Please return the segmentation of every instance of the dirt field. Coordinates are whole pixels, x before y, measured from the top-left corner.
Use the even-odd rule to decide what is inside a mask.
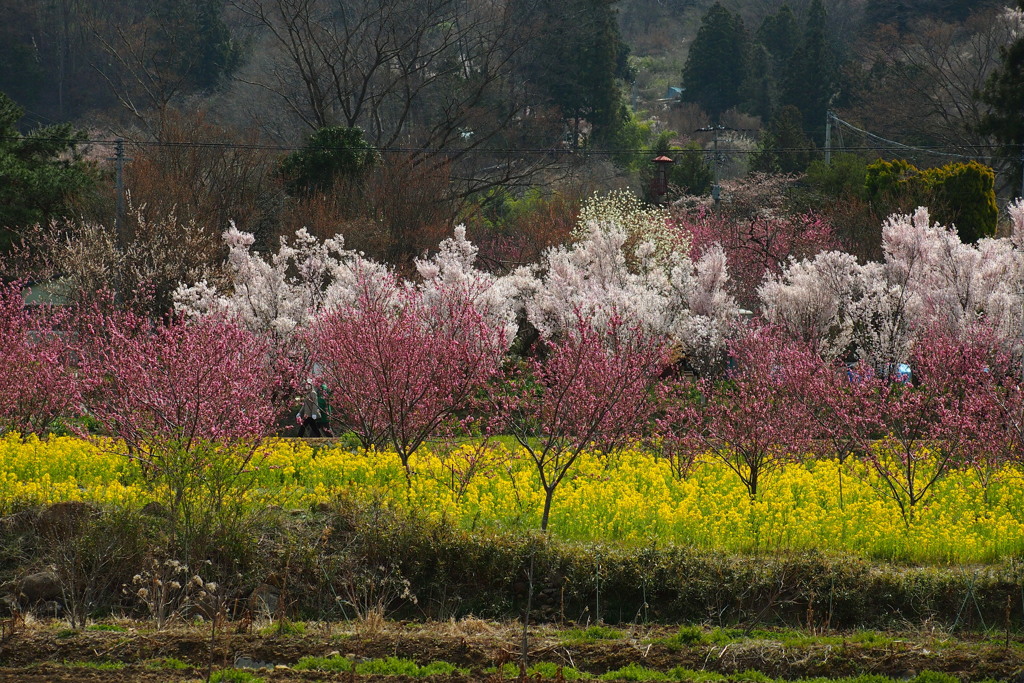
[[[344,655],[357,662],[396,656],[421,664],[444,660],[470,673],[429,677],[433,681],[510,680],[516,675],[495,673],[493,667],[519,660],[522,630],[514,624],[499,624],[470,619],[452,623],[416,624],[389,623],[370,630],[330,624],[307,624],[303,634],[237,633],[233,623],[217,636],[211,652],[210,625],[154,631],[149,624],[116,622],[117,631],[70,631],[64,623],[36,622],[5,633],[0,648],[0,681],[38,682],[49,681],[189,681],[205,679],[207,671],[234,667],[248,671],[268,682],[414,680],[407,676],[356,675],[350,672],[302,671],[291,668],[304,656]],[[722,645],[701,644],[681,645],[669,641],[679,629],[662,627],[623,628],[618,636],[589,642],[572,639],[564,629],[532,627],[529,642],[530,662],[548,662],[597,676],[633,664],[664,672],[677,667],[731,675],[754,671],[773,678],[836,677],[877,674],[906,679],[926,670],[947,673],[965,680],[1022,680],[1024,645],[1017,638],[1007,642],[956,638],[933,632],[877,634],[870,644],[856,634],[806,634],[762,632]],[[189,666],[181,669],[170,668],[171,658]],[[737,679],[752,680],[749,674]]]

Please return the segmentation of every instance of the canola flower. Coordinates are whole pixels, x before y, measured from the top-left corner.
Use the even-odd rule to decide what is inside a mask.
[[[814,459],[788,465],[773,476],[755,500],[720,460],[700,460],[685,479],[677,477],[666,460],[636,447],[609,457],[587,452],[556,492],[550,525],[551,534],[567,540],[612,542],[633,546],[680,544],[730,552],[759,553],[811,550],[854,553],[871,558],[933,563],[987,562],[1018,554],[1024,549],[1024,472],[1008,465],[983,478],[973,469],[956,470],[941,479],[908,523],[872,468],[856,460]],[[409,460],[413,472],[408,483],[398,456],[391,452],[323,448],[315,452],[302,441],[269,441],[255,460],[254,484],[242,493],[244,504],[305,507],[343,497],[373,502],[476,530],[538,529],[544,498],[532,463],[518,449],[499,444],[485,448],[468,443],[454,448],[422,448]],[[0,439],[0,512],[68,500],[85,500],[113,506],[142,506],[155,495],[137,466],[111,443],[97,444],[69,437],[27,438],[9,435]]]

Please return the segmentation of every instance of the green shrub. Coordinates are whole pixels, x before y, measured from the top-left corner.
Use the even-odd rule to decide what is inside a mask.
[[[262,683],[264,679],[242,669],[226,669],[214,672],[210,678],[210,683]]]
[[[414,677],[419,676],[420,668],[413,660],[391,656],[385,659],[377,659],[359,663],[355,666],[355,673],[362,675],[372,674],[381,675],[409,676]]]
[[[292,668],[296,670],[342,671],[352,671],[354,666],[351,660],[347,658],[339,656],[323,657],[308,656],[301,658]]]
[[[635,663],[630,664],[617,670],[608,672],[600,676],[600,680],[617,681],[621,680],[630,681],[663,681],[670,680],[668,676],[664,673],[644,667]]]

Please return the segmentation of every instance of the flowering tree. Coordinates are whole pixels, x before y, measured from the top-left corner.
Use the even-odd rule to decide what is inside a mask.
[[[973,465],[983,449],[982,428],[991,417],[992,384],[997,375],[991,334],[976,328],[973,336],[965,340],[936,331],[922,335],[915,345],[909,361],[915,375],[913,384],[878,378],[875,395],[877,402],[876,410],[885,433],[868,454],[868,460],[884,485],[884,490],[898,505],[907,524],[913,521],[915,509],[934,487],[951,469]]]
[[[108,432],[122,440],[149,475],[156,493],[167,506],[174,536],[187,546],[201,542],[211,533],[221,511],[247,482],[260,441],[272,430],[279,407],[272,400],[281,393],[278,368],[270,343],[234,322],[217,317],[155,325],[129,314],[95,316],[80,327],[89,335],[82,338],[80,377],[87,410]]]
[[[7,430],[41,433],[57,418],[67,414],[77,403],[77,387],[70,374],[67,361],[66,345],[58,330],[62,317],[58,312],[45,309],[32,312],[26,309],[20,282],[0,284],[0,432]]]
[[[367,283],[354,303],[337,309],[315,322],[308,336],[312,360],[328,390],[334,418],[356,433],[365,446],[389,444],[396,450],[408,475],[410,455],[448,419],[453,418],[498,370],[510,342],[510,321],[486,317],[474,304],[483,293],[462,283],[435,281],[428,287],[403,286],[393,274],[390,287],[378,287],[376,281]]]
[[[1000,343],[1017,344],[1024,321],[1024,253],[1018,237],[980,240],[977,245],[962,244],[954,229],[931,223],[926,209],[921,208],[911,215],[893,215],[883,224],[883,261],[859,265],[848,255],[832,251],[807,260],[791,262],[779,276],[769,278],[758,290],[765,317],[813,346],[826,357],[836,357],[851,347],[879,371],[906,360],[919,330],[930,330],[962,337],[980,321],[995,331]],[[1009,210],[1016,236],[1024,233],[1024,210],[1016,203]]]
[[[531,279],[519,273],[518,292],[523,301],[527,320],[535,326],[542,337],[551,339],[573,330],[583,321],[600,331],[609,331],[612,321],[628,319],[631,326],[648,334],[662,337],[682,351],[695,365],[711,367],[719,356],[739,311],[728,291],[729,276],[724,253],[718,248],[709,249],[697,263],[693,263],[682,249],[667,248],[650,239],[631,244],[629,234],[615,221],[591,221],[583,238],[574,244],[549,250],[540,266],[541,276]]]
[[[554,339],[544,338],[544,358],[529,359],[503,383],[498,406],[506,427],[534,462],[545,497],[540,529],[547,530],[553,499],[558,486],[568,477],[582,452],[590,447],[608,454],[629,439],[637,439],[653,413],[651,390],[665,364],[664,340],[613,316],[601,330],[579,319],[574,328]]]
[[[689,426],[691,447],[718,458],[737,475],[746,488],[751,499],[755,498],[765,478],[784,464],[800,457],[809,450],[815,431],[806,407],[796,396],[810,385],[810,379],[817,365],[817,359],[804,347],[787,341],[771,328],[752,328],[729,344],[729,350],[734,366],[722,381],[703,377],[698,384],[701,400],[683,404],[680,420]]]
[[[767,275],[777,275],[792,258],[811,258],[820,252],[838,248],[839,244],[833,225],[816,213],[792,213],[786,206],[788,189],[794,180],[794,176],[760,173],[739,181],[725,181],[722,190],[730,200],[719,205],[703,202],[679,204],[672,212],[671,223],[676,229],[690,235],[692,242],[691,254],[697,259],[715,244],[723,248],[731,266],[734,292],[741,304],[751,308],[756,301],[756,290]]]

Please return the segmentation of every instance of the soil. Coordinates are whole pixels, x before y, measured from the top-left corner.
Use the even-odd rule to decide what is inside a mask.
[[[205,680],[208,671],[232,667],[247,669],[267,682],[350,681],[412,681],[410,677],[357,675],[338,672],[301,671],[290,668],[302,657],[341,654],[357,661],[395,656],[415,660],[419,665],[441,660],[469,670],[469,675],[434,676],[428,680],[448,683],[503,679],[486,669],[519,660],[522,633],[520,626],[469,619],[455,623],[389,623],[357,629],[341,624],[307,624],[305,634],[278,634],[269,629],[239,633],[234,623],[216,637],[211,659],[211,625],[181,626],[158,631],[146,622],[117,622],[118,631],[71,631],[65,622],[37,622],[5,625],[0,640],[0,680],[27,683],[76,681],[155,682]],[[673,646],[659,641],[679,631],[674,627],[635,627],[622,629],[622,637],[594,642],[572,642],[564,630],[543,626],[530,628],[530,662],[552,662],[597,676],[633,663],[664,672],[676,667],[730,674],[754,670],[774,678],[841,677],[872,673],[907,679],[927,669],[954,675],[965,681],[994,680],[1024,681],[1024,643],[1018,635],[1007,641],[959,638],[929,631],[885,635],[877,646],[855,641],[854,634],[830,633],[819,639],[810,634],[793,644],[792,631],[763,634],[724,645]],[[191,669],[156,668],[165,657],[185,662]],[[102,669],[97,666],[119,662],[120,669]]]

